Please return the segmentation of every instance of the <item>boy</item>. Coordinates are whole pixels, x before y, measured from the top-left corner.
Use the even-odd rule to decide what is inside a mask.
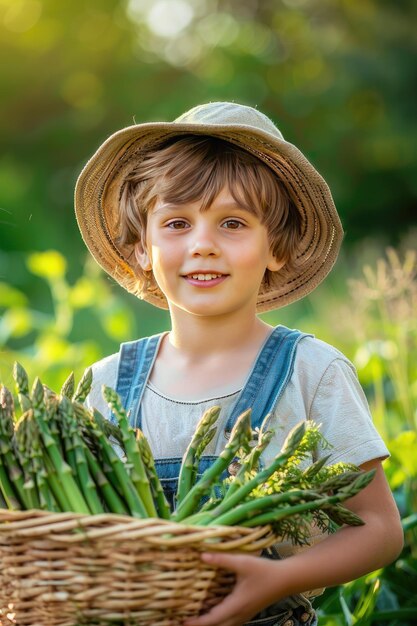
[[[116,387],[135,427],[141,427],[150,442],[167,495],[174,495],[180,462],[198,419],[208,406],[220,405],[222,410],[218,433],[203,457],[200,470],[204,470],[220,452],[238,414],[250,406],[255,428],[269,412],[275,435],[263,458],[267,464],[280,448],[287,433],[302,418],[322,423],[322,432],[333,447],[329,463],[339,460],[378,470],[370,486],[347,503],[367,523],[362,527],[345,527],[311,547],[280,561],[252,556],[206,554],[202,559],[235,572],[238,580],[232,593],[219,605],[198,618],[187,620],[186,626],[239,626],[243,624],[279,625],[316,624],[316,616],[304,591],[348,581],[391,562],[402,548],[401,523],[380,463],[389,453],[374,428],[352,365],[334,348],[310,336],[279,326],[275,329],[259,319],[255,313],[278,308],[308,294],[321,282],[334,264],[342,238],[341,225],[326,183],[296,147],[288,143],[270,120],[253,108],[231,103],[212,103],[194,108],[172,123],[149,123],[126,128],[112,135],[85,166],[76,186],[76,207],[78,222],[86,244],[100,265],[129,291],[170,312],[171,330],[141,341],[122,344],[120,352],[94,364],[95,385],[88,401],[111,417],[101,397],[101,383]]]

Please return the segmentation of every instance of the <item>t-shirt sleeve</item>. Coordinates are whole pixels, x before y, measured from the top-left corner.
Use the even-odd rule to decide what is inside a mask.
[[[340,462],[352,463],[358,465],[374,459],[383,459],[389,457],[389,452],[381,437],[374,426],[366,398],[357,376],[355,368],[346,358],[335,358],[325,370],[319,382],[311,405],[309,418],[321,426],[321,431],[326,439],[333,447],[329,450],[321,451],[321,454],[331,454],[328,464]]]

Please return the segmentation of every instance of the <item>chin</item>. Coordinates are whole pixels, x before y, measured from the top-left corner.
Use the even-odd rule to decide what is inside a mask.
[[[193,316],[204,317],[222,316],[230,312],[228,309],[223,306],[217,306],[212,303],[200,303],[196,304],[186,304],[176,305],[176,308],[180,309],[186,313]]]

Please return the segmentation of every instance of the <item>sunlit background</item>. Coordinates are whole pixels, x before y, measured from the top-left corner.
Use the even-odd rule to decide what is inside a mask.
[[[301,328],[337,345],[355,362],[377,425],[390,447],[393,459],[385,465],[408,529],[405,557],[381,574],[342,589],[351,614],[371,619],[375,611],[413,610],[410,585],[417,596],[415,513],[417,509],[417,321],[416,251],[417,232],[416,103],[417,81],[417,3],[411,0],[99,0],[60,2],[49,0],[0,0],[0,379],[12,387],[11,366],[17,357],[33,377],[37,374],[56,388],[73,369],[78,377],[89,363],[116,350],[120,342],[162,330],[168,326],[167,315],[123,292],[89,260],[76,225],[73,210],[73,186],[83,165],[104,139],[114,131],[137,122],[171,120],[198,103],[219,100],[231,100],[258,107],[275,121],[288,141],[296,143],[329,182],[346,231],[344,249],[332,275],[312,295],[301,302],[265,316],[268,321]],[[323,606],[324,626],[343,626],[349,622],[335,593]],[[412,624],[417,612],[408,618],[403,614],[387,624]],[[358,608],[361,598],[368,608]]]

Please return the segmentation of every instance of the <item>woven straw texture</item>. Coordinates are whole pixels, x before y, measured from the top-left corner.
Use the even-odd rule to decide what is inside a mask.
[[[234,582],[233,575],[223,570],[211,568],[199,559],[201,551],[258,551],[277,541],[269,527],[252,529],[237,527],[224,527],[198,528],[158,519],[141,520],[110,514],[87,516],[70,513],[51,513],[39,511],[16,512],[0,511],[0,625],[5,626],[15,624],[22,626],[87,626],[110,624],[132,626],[179,626],[186,617],[199,614],[220,601],[231,589]]]

